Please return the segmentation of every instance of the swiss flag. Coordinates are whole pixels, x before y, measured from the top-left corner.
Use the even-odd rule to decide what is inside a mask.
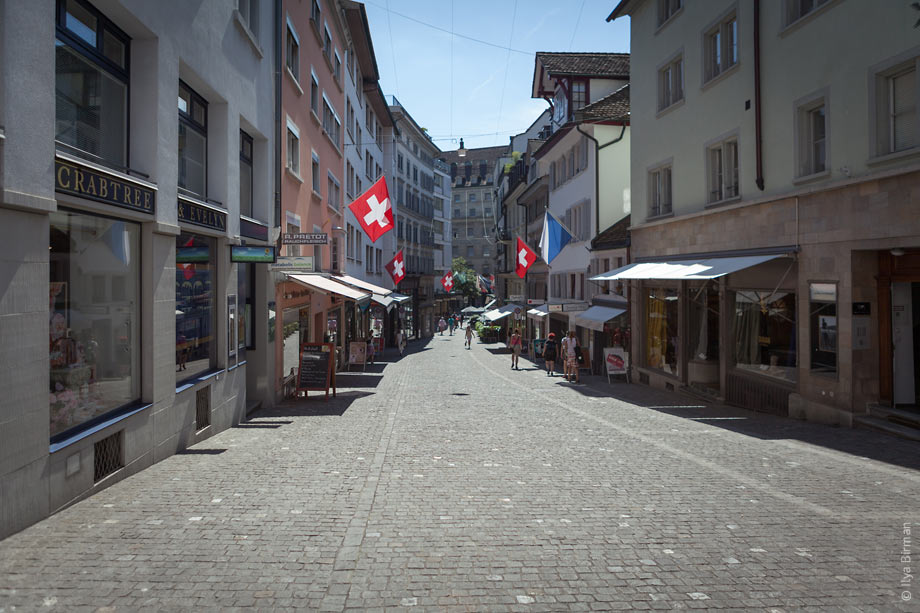
[[[452,271],[448,271],[441,280],[441,282],[445,290],[448,294],[452,289],[454,283],[453,279],[453,275]]]
[[[537,259],[537,254],[531,249],[518,237],[517,242],[515,261],[516,261],[516,267],[515,271],[520,278],[525,278],[526,273],[529,268]]]
[[[385,178],[381,176],[371,187],[348,206],[372,243],[388,231],[394,228],[393,213],[388,194]]]
[[[394,285],[398,285],[401,280],[405,277],[405,267],[402,250],[401,250],[384,266],[391,276],[394,282]]]

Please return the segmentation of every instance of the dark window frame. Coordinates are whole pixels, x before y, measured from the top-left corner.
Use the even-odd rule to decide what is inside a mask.
[[[179,96],[183,88],[189,93],[189,111],[192,111],[193,104],[198,104],[203,107],[204,113],[204,124],[195,120],[192,113],[177,108],[179,123],[194,130],[204,137],[204,150],[205,156],[203,161],[204,173],[204,194],[196,194],[184,187],[178,186],[179,190],[200,197],[202,200],[206,198],[208,187],[208,103],[206,99],[199,94],[183,80],[179,78]]]
[[[50,444],[55,445],[67,440],[91,429],[106,421],[112,420],[146,405],[143,399],[143,369],[141,368],[138,374],[139,378],[139,397],[133,400],[113,408],[105,413],[96,416],[80,424],[75,425],[60,432],[50,436]],[[140,222],[125,219],[109,214],[68,207],[59,207],[57,212],[65,214],[76,214],[113,220],[141,226]],[[142,250],[138,252],[138,284],[144,268],[145,261]],[[142,328],[139,324],[137,331],[137,346],[142,347],[145,339]],[[143,305],[139,304],[137,308],[139,315]],[[139,353],[139,360],[144,359]],[[138,294],[142,290],[138,286]],[[66,281],[71,282],[70,277]]]
[[[254,167],[253,163],[254,151],[254,144],[253,137],[241,129],[240,132],[240,163],[248,166],[250,171],[249,200],[249,205],[250,209],[248,217],[253,217],[253,195],[254,190],[253,185],[253,175]],[[249,156],[246,155],[246,148],[247,144],[249,149]],[[242,216],[242,207],[239,212]],[[241,205],[242,203],[242,192],[241,194]]]
[[[92,5],[84,0],[71,0],[93,15],[97,22],[97,39],[95,47],[66,27],[67,0],[56,0],[55,12],[56,40],[68,46],[124,83],[126,88],[125,139],[125,160],[123,166],[94,154],[65,143],[60,143],[73,150],[92,156],[93,160],[127,172],[130,168],[130,150],[131,134],[130,130],[131,108],[131,86],[130,77],[131,55],[131,38],[111,20]],[[124,45],[124,67],[118,65],[104,54],[104,44],[106,31]]]

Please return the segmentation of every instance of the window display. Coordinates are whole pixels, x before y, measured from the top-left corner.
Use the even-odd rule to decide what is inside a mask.
[[[810,283],[810,303],[809,308],[811,344],[811,362],[810,367],[812,371],[833,374],[837,372],[837,287],[835,283]]]
[[[60,211],[50,214],[49,356],[50,360],[50,432],[53,437],[138,400],[140,395],[138,325],[140,232],[137,224],[98,216]]]
[[[646,309],[646,363],[649,367],[659,369],[669,374],[678,375],[678,293],[676,289],[666,288],[647,288]]]
[[[734,314],[732,327],[734,342],[734,361],[737,368],[789,381],[795,381],[797,360],[796,347],[795,293],[778,290],[739,290],[734,293]]]
[[[183,232],[176,238],[176,376],[178,381],[193,377],[208,371],[213,367],[214,350],[216,346],[214,295],[212,288],[214,274],[213,253],[213,239]]]

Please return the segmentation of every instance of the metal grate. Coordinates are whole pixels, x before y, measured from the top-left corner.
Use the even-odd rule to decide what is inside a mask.
[[[725,398],[728,403],[745,408],[788,417],[788,399],[791,392],[789,388],[730,373],[727,377]]]
[[[196,397],[196,430],[199,431],[211,425],[210,398],[210,386],[197,390]]]
[[[123,448],[123,435],[124,431],[119,431],[99,441],[94,444],[94,482],[98,482],[120,469],[124,467]]]

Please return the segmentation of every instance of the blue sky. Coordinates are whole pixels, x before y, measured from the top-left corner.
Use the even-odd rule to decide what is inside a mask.
[[[467,148],[507,144],[509,136],[527,128],[546,106],[545,101],[530,98],[535,51],[629,52],[628,18],[609,23],[604,20],[617,4],[615,0],[364,0],[384,93],[396,96],[421,127],[426,128],[442,150],[457,149],[459,138],[463,137]],[[479,39],[495,46],[473,41],[463,37]]]

